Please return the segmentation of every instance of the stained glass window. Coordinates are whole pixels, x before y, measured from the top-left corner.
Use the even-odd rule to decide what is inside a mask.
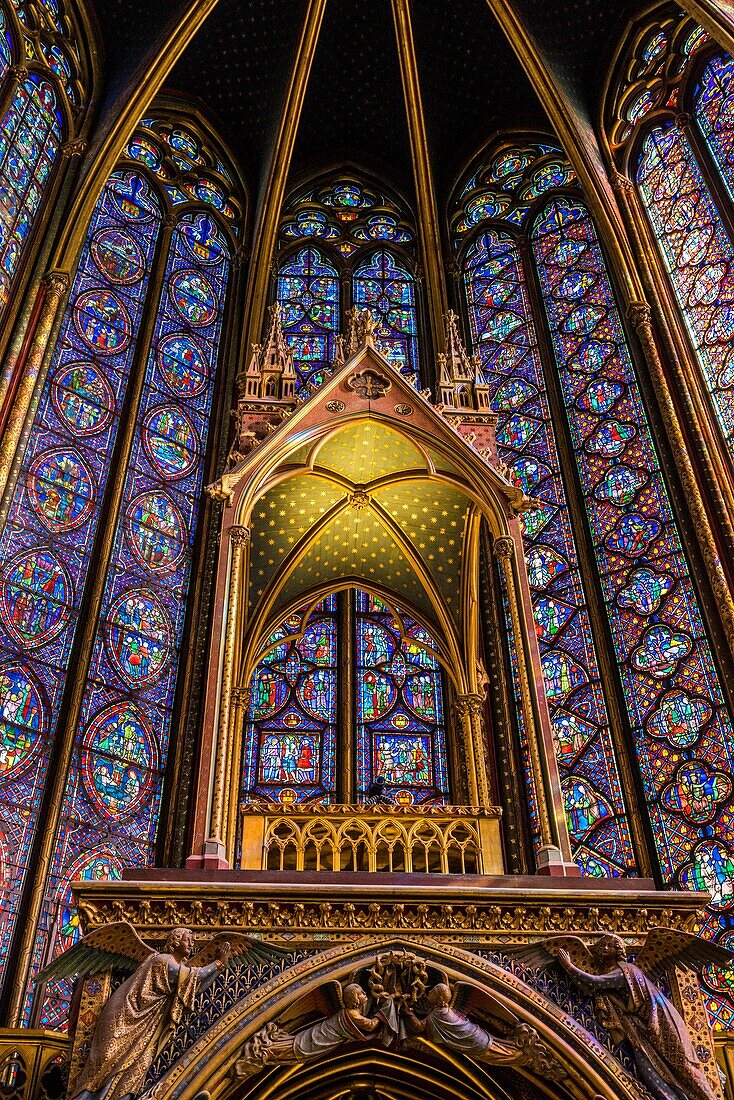
[[[277,288],[277,299],[283,310],[283,326],[287,341],[292,350],[298,379],[296,392],[301,392],[308,383],[319,385],[324,381],[326,370],[334,359],[336,334],[339,327],[339,282],[336,270],[315,248],[309,246],[284,262],[279,268]]]
[[[355,303],[360,309],[368,308],[377,323],[375,334],[377,345],[386,358],[415,383],[420,384],[414,281],[408,270],[389,252],[381,249],[364,260],[356,269],[353,282]]]
[[[243,762],[243,793],[246,799],[261,798],[288,803],[332,801],[335,796],[338,755],[343,749],[337,730],[337,707],[353,677],[339,677],[338,653],[344,653],[344,630],[337,598],[332,594],[303,621],[302,611],[285,620],[266,641],[262,657],[252,677]],[[355,778],[359,799],[363,799],[373,780],[383,775],[389,797],[400,795],[407,802],[444,802],[449,800],[442,682],[433,639],[414,619],[360,590],[347,597],[355,601],[356,633],[348,641],[353,650],[351,660],[354,670],[357,737]]]
[[[18,87],[0,126],[0,316],[9,299],[11,286],[60,147],[62,136],[62,119],[53,85],[35,73],[30,73]]]
[[[433,639],[421,626],[398,609],[400,619],[383,601],[365,592],[356,592],[357,746],[357,787],[362,796],[377,777],[383,777],[388,793],[404,791],[413,802],[449,802],[441,676]]]
[[[729,789],[718,781],[717,773],[731,774],[734,763],[734,741],[716,669],[676,527],[647,418],[594,227],[582,202],[557,198],[549,202],[533,223],[532,243],[573,444],[582,481],[588,519],[658,855],[666,883],[692,884],[693,868],[707,866],[712,823],[722,851],[734,840],[734,822],[729,806]],[[714,903],[703,926],[709,933],[718,930],[720,911]],[[710,792],[703,800],[691,797],[694,782]]]
[[[39,807],[83,590],[116,440],[120,411],[135,347],[134,335],[140,328],[150,269],[161,224],[161,210],[146,181],[132,172],[115,173],[106,186],[94,212],[54,356],[27,445],[24,461],[0,540],[0,798],[10,857],[9,889],[0,919],[0,959],[6,959]]]
[[[722,432],[730,449],[734,448],[734,352],[731,345],[734,328],[734,252],[688,140],[673,122],[653,128],[645,137],[637,170],[637,180],[644,205],[671,279],[678,303],[692,338]]]
[[[253,675],[246,733],[243,784],[246,797],[265,797],[273,801],[324,802],[332,800],[335,792],[335,747],[337,712],[337,599],[332,595],[319,605],[303,625],[300,612],[284,621],[267,641],[264,654]]]
[[[623,874],[633,870],[634,862],[604,696],[568,508],[533,319],[531,315],[518,248],[511,235],[488,229],[474,240],[463,265],[473,342],[480,353],[485,377],[491,388],[492,407],[498,412],[497,448],[513,479],[541,505],[523,517],[525,549],[538,641],[574,855],[585,874],[604,876]],[[587,400],[600,402],[604,395],[591,390]]]
[[[229,247],[209,214],[185,214],[174,230],[129,463],[77,738],[63,806],[61,830],[47,889],[46,905],[39,933],[39,946],[63,906],[59,946],[69,945],[76,919],[67,884],[103,859],[111,869],[149,864],[153,857],[163,776],[165,768],[198,509],[229,262]],[[65,998],[56,991],[46,999],[40,1025],[56,1027]]]
[[[734,198],[734,62],[726,53],[711,59],[706,66],[694,94],[695,117],[731,198]]]

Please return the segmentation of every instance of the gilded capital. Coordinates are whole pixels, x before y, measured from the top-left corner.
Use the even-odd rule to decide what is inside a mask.
[[[643,328],[650,326],[651,322],[651,308],[649,304],[641,301],[631,302],[628,307],[627,314],[634,328],[638,332]]]
[[[613,168],[609,176],[613,190],[618,193],[624,193],[631,194],[634,190],[634,185],[630,179],[624,174]]]
[[[68,158],[76,156],[82,156],[87,152],[88,146],[88,142],[84,139],[76,139],[68,141],[61,146],[61,153],[63,157]]]
[[[59,299],[68,289],[70,285],[70,276],[66,271],[54,270],[47,273],[43,278],[43,284],[47,289],[48,297]]]
[[[470,717],[483,717],[484,697],[477,693],[467,693],[456,697],[454,702],[455,710],[459,718]]]
[[[495,557],[499,560],[504,561],[508,561],[512,558],[514,550],[514,542],[511,537],[506,536],[494,539],[493,548]]]
[[[20,83],[24,81],[28,76],[28,69],[22,65],[14,65],[10,67],[9,71],[12,77]]]
[[[235,547],[242,547],[248,544],[250,540],[250,529],[242,525],[231,525],[228,530],[231,541]]]

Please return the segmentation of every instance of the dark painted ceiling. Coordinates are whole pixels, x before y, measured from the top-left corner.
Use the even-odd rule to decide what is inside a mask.
[[[294,153],[291,178],[347,160],[371,167],[409,195],[412,189],[409,146],[390,0],[328,0]],[[485,0],[412,0],[414,31],[430,147],[440,200],[444,202],[457,171],[495,129],[508,127],[547,128],[543,111]],[[257,194],[282,103],[306,6],[305,0],[221,0],[171,74],[166,89],[202,100],[231,146],[253,194]],[[602,60],[621,27],[626,0],[515,0],[538,42],[564,74],[568,86],[582,103],[595,104],[607,62]],[[94,0],[105,50],[108,94],[141,59],[182,0]]]

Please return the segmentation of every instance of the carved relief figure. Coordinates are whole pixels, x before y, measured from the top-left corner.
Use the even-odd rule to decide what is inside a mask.
[[[126,1100],[140,1091],[151,1063],[184,1013],[193,1010],[196,995],[208,988],[233,955],[246,964],[268,961],[284,953],[241,934],[215,936],[194,955],[194,939],[190,930],[178,927],[169,933],[163,952],[158,952],[141,940],[128,922],[118,922],[92,932],[38,975],[40,980],[97,973],[109,967],[134,971],[112,994],[101,1012],[94,1031],[87,1060],[75,1085],[74,1097],[80,1100]]]
[[[368,998],[361,986],[353,981],[342,989],[338,982],[330,982],[318,990],[313,999],[305,998],[295,1007],[299,1018],[294,1021],[295,1031],[290,1031],[274,1021],[266,1025],[245,1044],[242,1057],[235,1064],[235,1077],[247,1076],[270,1064],[304,1063],[318,1058],[347,1043],[362,1042],[375,1038],[390,1041],[389,1029],[381,1013],[370,1016],[366,1014]],[[299,1030],[304,1014],[319,1008],[332,1012],[326,1018]]]
[[[478,1000],[482,993],[466,983],[458,983],[454,990],[447,982],[439,982],[428,992],[426,999],[430,1011],[421,1019],[406,1006],[403,1013],[409,1035],[424,1037],[438,1046],[444,1046],[451,1050],[490,1064],[526,1065],[549,1059],[548,1053],[538,1041],[537,1033],[526,1024],[518,1024],[505,1039],[500,1039],[469,1019],[455,1005]]]
[[[634,963],[627,962],[627,947],[616,935],[604,935],[589,947],[576,937],[557,937],[513,953],[529,966],[545,966],[556,961],[582,989],[594,996],[596,1017],[617,1044],[627,1039],[632,1048],[639,1077],[656,1100],[715,1100],[715,1095],[702,1069],[684,1021],[675,1007],[653,980],[654,976],[663,976],[665,969],[680,964],[697,968],[710,964],[729,967],[734,954],[695,936],[665,928],[657,928],[650,932]]]

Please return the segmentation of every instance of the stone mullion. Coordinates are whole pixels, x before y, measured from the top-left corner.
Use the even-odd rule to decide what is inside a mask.
[[[680,7],[683,9],[707,30],[711,36],[734,57],[734,11],[729,0],[681,0]]]

